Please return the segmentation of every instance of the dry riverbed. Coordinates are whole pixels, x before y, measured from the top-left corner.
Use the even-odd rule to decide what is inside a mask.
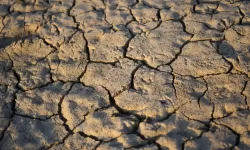
[[[250,0],[245,0],[0,0],[0,150],[31,150],[40,149],[63,150],[88,150],[92,149],[103,150],[120,150],[124,149],[137,150],[183,150],[200,149],[204,150],[225,149],[250,149]]]

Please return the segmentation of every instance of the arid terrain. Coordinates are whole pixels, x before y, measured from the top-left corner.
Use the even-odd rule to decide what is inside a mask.
[[[0,150],[89,150],[93,149],[102,150],[197,150],[250,150],[250,0],[0,0]]]

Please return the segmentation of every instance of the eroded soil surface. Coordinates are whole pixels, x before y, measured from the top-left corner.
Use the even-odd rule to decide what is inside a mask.
[[[199,149],[206,150],[225,149],[246,150],[250,149],[250,0],[245,0],[0,0],[0,150],[31,150],[40,149],[63,150],[88,150],[92,149],[103,150],[115,149],[148,150],[184,150]]]

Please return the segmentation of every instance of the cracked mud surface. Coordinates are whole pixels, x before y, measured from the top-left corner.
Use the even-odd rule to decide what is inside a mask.
[[[250,150],[250,0],[66,0],[0,0],[0,150],[32,150],[36,149],[69,150],[91,149],[104,150],[112,149],[119,150],[123,149],[140,150],[179,150],[200,149],[204,150],[223,149]]]

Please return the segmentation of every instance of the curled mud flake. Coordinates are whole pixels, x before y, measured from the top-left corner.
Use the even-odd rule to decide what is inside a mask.
[[[49,9],[47,11],[48,15],[49,14],[64,13],[68,11],[72,6],[74,2],[74,0],[66,0],[68,1],[60,0],[48,0],[48,1],[50,5]]]
[[[239,23],[241,18],[241,16],[239,12],[221,12],[217,14],[214,14],[211,20],[211,23],[208,23],[210,26],[219,30],[223,30],[229,28],[234,25]]]
[[[1,32],[4,27],[3,22],[2,24],[3,20],[2,22],[3,18],[3,17],[0,16],[0,34],[1,36]],[[1,9],[1,8],[0,7],[0,9]]]
[[[195,12],[203,14],[211,14],[216,10],[217,6],[217,4],[215,3],[201,3],[196,5],[195,6]]]
[[[164,9],[160,10],[160,16],[161,20],[165,21],[174,20],[178,20],[182,19],[185,15],[185,13],[181,11],[179,12],[174,11],[170,9]]]
[[[19,67],[25,67],[30,65],[34,65],[41,61],[48,55],[52,52],[54,51],[54,49],[44,43],[43,40],[36,37],[32,37],[24,40],[20,40],[16,42],[5,48],[6,53],[8,53],[10,57],[13,62],[14,67],[18,68]]]
[[[213,125],[208,132],[204,132],[201,137],[198,138],[193,140],[187,141],[185,144],[185,149],[189,150],[194,149],[201,149],[199,148],[206,149],[231,149],[235,145],[237,136],[232,132],[228,129],[226,127]]]
[[[133,20],[133,18],[131,14],[130,15],[130,10],[126,8],[124,8],[122,9],[117,10],[111,9],[106,9],[105,11],[107,23],[108,21],[110,25],[111,23],[114,26],[121,25],[125,25]]]
[[[18,85],[22,90],[28,90],[33,89],[37,87],[45,85],[51,82],[52,82],[50,76],[50,68],[49,68],[47,60],[46,61],[42,61],[37,63],[37,64],[24,67],[21,67],[15,68],[16,72],[20,77],[21,80],[20,81]]]
[[[99,63],[91,63],[89,64],[86,72],[82,78],[81,77],[81,82],[82,82],[87,85],[92,86],[102,86],[108,89],[110,92],[112,96],[116,95],[120,92],[129,87],[131,79],[131,74],[138,64],[128,59],[121,59],[119,63],[118,61],[115,65]]]
[[[211,15],[207,14],[200,14],[192,13],[183,19],[183,20],[185,24],[187,32],[193,34],[193,36],[191,40],[192,41],[210,40],[214,41],[223,40],[224,38],[224,33],[209,26],[208,23],[206,23],[207,20],[211,20]]]
[[[239,7],[242,13],[242,14],[244,17],[242,21],[242,23],[247,24],[249,24],[250,22],[250,11],[249,13],[250,2],[248,1],[244,1]]]
[[[55,47],[59,47],[64,41],[68,41],[75,32],[76,28],[76,23],[75,23],[73,18],[64,13],[56,13],[58,14],[53,14],[48,16],[50,19],[41,27],[37,30],[37,34],[38,33],[40,37],[44,38],[46,42],[53,45]]]
[[[214,105],[214,110],[213,117],[215,118],[219,118],[227,115],[239,109],[245,109],[248,107],[245,102],[245,96],[243,96],[241,92],[244,87],[247,80],[247,79],[244,75],[228,74],[223,74],[219,75],[209,76],[205,77],[205,79],[207,82],[208,86],[208,90],[204,96],[205,99],[207,99],[211,100]]]
[[[96,88],[96,89],[88,87],[86,87],[81,84],[74,84],[72,88],[68,94],[64,97],[62,104],[62,112],[63,116],[67,119],[67,123],[71,129],[75,128],[78,125],[84,120],[86,115],[89,113],[94,111],[100,108],[106,107],[109,103],[109,98],[108,94],[106,90],[100,87]]]
[[[189,20],[187,17],[186,19],[185,17],[184,22],[186,26],[186,31],[189,33],[193,34],[191,41],[196,41],[209,40],[216,41],[223,40],[224,38],[224,33],[220,31],[209,28],[206,24],[200,22],[196,22],[196,20]]]
[[[234,68],[239,71],[242,72],[243,72],[249,76],[250,76],[250,64],[249,66],[250,56],[249,50],[250,46],[250,37],[249,35],[250,31],[250,27],[246,25],[236,25],[232,27],[232,28],[225,31],[225,38],[226,40],[221,43],[219,47],[219,53],[223,56],[230,62],[232,63]]]
[[[23,14],[19,14],[15,12],[16,13],[13,13],[9,15],[8,15],[4,18],[2,22],[4,26],[4,27],[1,32],[1,34],[3,37],[14,38],[17,36],[24,35],[25,35],[24,26],[25,22],[24,21],[24,16]]]
[[[99,141],[95,141],[95,140],[88,137],[84,137],[79,134],[80,133],[76,133],[72,135],[68,135],[70,136],[68,137],[67,138],[64,142],[64,143],[57,145],[52,147],[51,150],[65,150],[80,149],[84,150],[95,149],[95,148],[99,143]]]
[[[50,117],[58,112],[58,102],[59,104],[61,98],[66,94],[69,89],[71,84],[69,83],[64,84],[61,82],[56,82],[41,88],[36,88],[36,89],[24,92],[20,92],[16,94],[16,113],[20,115],[23,115],[32,117],[36,118],[45,119]]]
[[[46,84],[50,82],[51,82],[50,75],[50,69],[48,65],[47,56],[52,53],[55,49],[52,48],[46,45],[41,39],[32,37],[30,38],[23,40],[25,41],[20,40],[6,47],[4,52],[8,54],[10,58],[13,63],[13,68],[20,79],[20,81],[18,85],[22,90],[27,90],[35,88]]]
[[[99,29],[106,29],[111,27],[112,26],[108,24],[105,19],[105,14],[103,12],[99,11],[90,11],[88,12],[82,13],[78,15],[75,16],[76,20],[76,23],[77,21],[80,25],[79,28],[85,31],[89,31]]]
[[[138,22],[141,23],[145,23],[158,20],[157,16],[158,10],[154,8],[151,8],[146,6],[142,3],[139,3],[135,5],[131,10],[133,14],[133,15]]]
[[[142,66],[144,67],[139,68],[135,74],[134,79],[134,88],[138,91],[142,92],[144,95],[143,96],[147,98],[153,100],[151,99],[166,101],[170,101],[165,103],[172,103],[172,106],[175,102],[176,96],[174,90],[174,88],[172,84],[173,80],[173,77],[171,73],[169,72],[163,72],[152,69],[149,69],[148,67]]]
[[[242,2],[235,0],[237,1],[220,1],[217,9],[216,10],[216,11],[221,12],[239,12],[239,11],[238,7],[240,6]]]
[[[198,99],[203,95],[206,90],[206,85],[205,81],[201,78],[196,78],[189,76],[184,76],[176,75],[174,80],[174,84],[176,91],[176,95],[177,99],[175,103],[175,107],[177,108],[190,101],[194,101],[198,103]]]
[[[151,122],[153,123],[147,122],[141,122],[138,131],[147,139],[154,139],[160,137],[164,137],[164,136],[168,139],[174,139],[179,137],[183,140],[187,139],[192,138],[199,135],[204,127],[203,124],[200,123],[195,121],[189,120],[180,113],[178,111],[177,113],[172,115],[167,119],[161,122]],[[178,145],[183,142],[177,140],[176,143]],[[186,129],[186,128],[188,125],[188,129]],[[184,124],[187,125],[187,126],[184,126]]]
[[[13,110],[14,103],[13,99],[15,98],[16,89],[15,88],[15,83],[10,83],[15,80],[15,79],[14,75],[10,73],[6,73],[6,75],[3,75],[3,72],[1,72],[0,77],[0,109],[1,107],[0,112],[0,140],[4,135],[4,133],[8,126],[9,126],[9,122],[10,123],[14,113]]]
[[[125,91],[117,96],[115,99],[116,100],[116,104],[123,109],[128,112],[131,112],[139,115],[143,117],[146,117],[156,119],[161,119],[166,117],[168,113],[167,112],[167,108],[165,108],[165,104],[169,105],[168,102],[169,101],[163,100],[161,101],[166,101],[166,103],[163,103],[159,100],[154,100],[146,98],[141,93],[130,91]]]
[[[143,32],[147,33],[146,34],[150,33],[150,31],[151,31],[156,28],[157,28],[157,27],[159,23],[160,22],[154,21],[143,24],[141,24],[135,21],[133,21],[127,25],[127,27],[134,35],[139,34]]]
[[[86,42],[84,39],[83,34],[79,32],[77,32],[69,41],[64,43],[60,48],[58,52],[53,55],[49,56],[49,61],[53,78],[55,80],[72,81],[78,81],[78,78],[81,76],[85,69],[88,62],[88,59]]]
[[[99,11],[100,11],[105,9],[105,5],[103,0],[83,0],[85,1],[80,0],[76,0],[76,4],[79,3],[79,4],[82,3],[85,5],[92,5],[90,6],[94,8]]]
[[[204,125],[198,122],[190,120],[188,120],[181,114],[179,113],[171,115],[167,120],[162,121],[164,122],[146,123],[147,122],[140,123],[139,130],[140,134],[141,134],[147,139],[157,139],[156,142],[164,149],[179,149],[182,147],[182,143],[189,139],[191,139],[200,135],[204,127]]]
[[[85,120],[81,125],[76,128],[76,132],[79,131],[85,133],[85,134],[94,136],[101,140],[108,141],[110,140],[118,137],[125,133],[129,133],[132,132],[137,125],[138,121],[135,117],[131,116],[116,116],[114,115],[119,113],[118,112],[115,108],[112,107],[110,108],[93,112],[87,115]]]
[[[246,85],[245,90],[241,93],[244,94],[246,97],[246,103],[248,106],[249,108],[250,106],[250,82],[248,81]]]
[[[167,9],[173,7],[179,7],[179,11],[184,10],[189,10],[190,12],[190,10],[195,3],[196,5],[196,1],[194,0],[181,0],[177,1],[161,0],[142,0],[142,2],[148,6],[155,8],[161,9],[165,8]]]
[[[97,149],[98,150],[115,149],[121,149],[125,148],[138,147],[142,145],[144,145],[148,142],[142,139],[138,136],[135,134],[125,134],[121,136],[114,140],[107,143],[104,143],[100,145]]]
[[[195,120],[197,120],[206,123],[210,122],[210,121],[212,117],[211,117],[213,110],[213,103],[208,99],[202,98],[198,101],[192,101],[186,104],[179,109],[180,112],[184,115],[190,119]],[[191,108],[193,109],[190,109]]]
[[[124,48],[131,36],[131,34],[127,31],[120,31],[107,33],[100,31],[90,31],[85,34],[87,41],[88,39],[88,44],[90,56],[90,60],[92,61],[103,62],[115,62],[123,57],[124,49]]]
[[[135,5],[137,2],[138,4],[137,0],[104,0],[105,3],[108,8],[113,8],[113,9],[117,7],[123,7],[121,8],[126,7],[127,7]]]
[[[157,71],[146,67],[140,67],[136,72],[133,80],[134,84],[134,90],[127,90],[118,95],[115,99],[117,105],[126,111],[130,112],[146,117],[158,120],[166,117],[168,113],[173,111],[173,106],[176,101],[176,97],[174,93],[174,88],[172,84],[173,77],[170,73]]]
[[[41,11],[40,12],[47,10],[49,8],[49,4],[45,2],[40,1],[40,4],[39,2],[35,3],[37,2],[27,1],[17,1],[12,5],[11,5],[10,9],[11,11],[25,13],[37,12]]]
[[[1,12],[0,10],[0,16],[4,16],[8,14],[9,13],[8,10],[10,6],[11,5],[6,4],[3,2],[4,3],[0,2],[1,6],[0,4],[0,8]]]
[[[149,65],[153,67],[157,67],[157,66],[171,62],[176,56],[180,51],[180,49],[185,42],[190,39],[191,36],[184,32],[182,24],[178,22],[168,21],[167,22],[163,22],[159,27],[150,32],[148,36],[147,37],[144,33],[136,35],[131,41],[129,45],[128,51],[126,55],[131,58],[144,61]],[[165,48],[168,47],[168,49]],[[174,38],[171,37],[176,37]]]
[[[216,51],[212,45],[207,41],[201,41],[199,42],[191,42],[184,46],[182,50],[182,52],[178,58],[178,59],[173,62],[172,65],[174,72],[175,72],[182,75],[191,75],[197,77],[212,74],[226,73],[229,70],[230,66]]]
[[[245,149],[249,149],[250,147],[250,143],[248,142],[250,139],[250,135],[249,131],[244,133],[240,136],[239,146],[238,144],[235,148],[236,150]]]
[[[146,144],[148,145],[141,146],[137,148],[131,148],[131,150],[158,150],[159,149],[157,145],[155,144]]]
[[[25,33],[29,33],[35,35],[36,35],[36,30],[37,32],[38,28],[42,27],[42,26],[45,22],[45,20],[43,18],[43,12],[36,12],[34,13],[25,13],[24,18],[25,16]]]
[[[250,130],[249,120],[250,122],[250,111],[248,110],[241,110],[237,111],[231,114],[230,116],[216,120],[216,123],[223,124],[221,125],[226,125],[226,126],[231,128],[232,129],[236,132],[240,134],[244,134],[242,133],[246,132]]]
[[[55,116],[45,121],[41,121],[34,119],[27,118],[25,117],[15,116],[9,127],[5,133],[3,138],[1,142],[0,143],[0,148],[3,149],[30,149],[45,148],[53,144],[60,143],[63,139],[67,134],[67,133],[63,125],[63,121],[60,120],[58,116]]]

